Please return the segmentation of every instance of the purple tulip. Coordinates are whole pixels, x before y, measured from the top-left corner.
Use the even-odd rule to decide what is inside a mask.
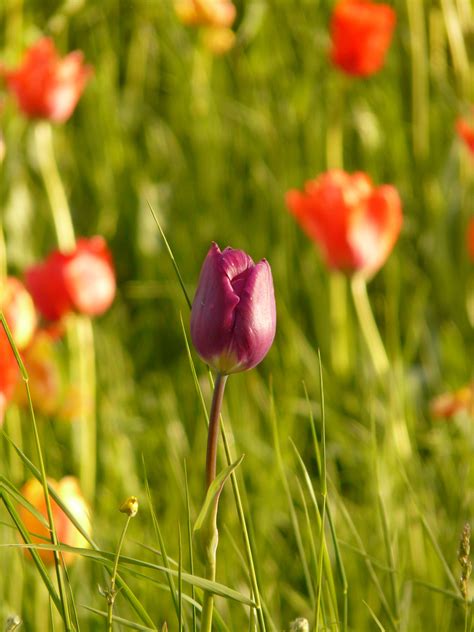
[[[217,244],[213,243],[202,266],[198,286],[191,311],[191,338],[199,354],[205,362],[222,374],[228,374],[246,370],[254,367],[264,358],[271,346],[275,335],[276,325],[276,310],[272,277],[270,265],[265,259],[256,264],[245,252],[228,247],[222,253]]]

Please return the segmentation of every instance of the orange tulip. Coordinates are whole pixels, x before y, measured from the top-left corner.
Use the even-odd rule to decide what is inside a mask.
[[[32,400],[35,411],[47,416],[56,414],[62,402],[64,391],[64,387],[60,361],[54,338],[45,330],[40,330],[35,335],[32,342],[22,353],[22,358],[29,377],[29,383]],[[23,385],[19,383],[15,393],[15,400],[18,404],[27,405],[28,403]]]
[[[0,308],[2,309],[12,334],[15,343],[20,350],[24,348],[28,345],[32,338],[37,322],[36,312],[32,298],[22,283],[17,279],[13,277],[9,277],[3,281],[0,281]]]
[[[175,5],[176,12],[181,21],[185,24],[199,26],[224,27],[230,27],[235,20],[236,12],[235,5],[229,0],[178,0]]]
[[[331,268],[351,272],[359,271],[367,278],[373,275],[384,263],[391,251],[398,237],[402,223],[401,201],[397,191],[393,186],[387,185],[375,187],[368,176],[360,171],[351,175],[341,170],[331,170],[306,183],[304,192],[293,190],[288,192],[286,198],[287,205],[309,237],[319,245],[326,263]]]
[[[51,480],[49,482],[70,512],[88,534],[92,533],[88,506],[82,496],[77,479],[68,475],[58,482]],[[82,548],[87,547],[87,542],[55,501],[51,498],[52,511],[56,531],[59,543]],[[42,544],[50,542],[49,530],[27,509],[21,504],[19,510],[20,517],[30,533],[32,542]],[[30,479],[21,490],[22,495],[47,519],[47,513],[43,487],[37,479]],[[38,553],[45,564],[54,564],[54,555],[53,551],[38,548]],[[66,565],[71,563],[75,560],[76,554],[70,552],[63,552],[62,556]],[[29,552],[25,553],[29,558]]]

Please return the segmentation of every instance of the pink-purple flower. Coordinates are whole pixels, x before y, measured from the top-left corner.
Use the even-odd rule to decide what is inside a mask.
[[[202,266],[198,286],[192,307],[191,320],[191,335],[193,343],[202,359],[223,375],[251,369],[261,362],[271,347],[276,332],[276,310],[273,283],[270,264],[264,259],[256,264],[244,251],[228,247],[221,252],[217,244],[213,243]]]

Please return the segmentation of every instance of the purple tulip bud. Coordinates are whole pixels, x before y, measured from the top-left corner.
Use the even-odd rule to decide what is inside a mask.
[[[271,346],[275,335],[276,325],[276,310],[272,277],[270,265],[265,259],[256,264],[245,252],[228,247],[222,253],[217,244],[213,243],[202,266],[198,286],[191,311],[191,338],[199,354],[205,362],[221,373],[226,374],[247,370],[254,367],[264,358]]]

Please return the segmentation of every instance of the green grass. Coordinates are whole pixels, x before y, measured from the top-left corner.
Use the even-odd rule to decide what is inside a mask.
[[[203,585],[188,583],[189,576],[205,577],[197,554],[191,567],[188,534],[204,500],[206,420],[201,400],[210,408],[211,392],[207,370],[192,350],[191,368],[180,318],[188,332],[189,310],[171,260],[149,209],[153,207],[168,240],[187,291],[192,298],[203,259],[212,241],[245,249],[256,260],[266,256],[273,268],[279,324],[274,347],[259,368],[228,379],[223,416],[231,463],[245,453],[234,483],[226,483],[220,503],[217,578],[225,595],[216,598],[215,630],[257,630],[261,622],[247,604],[228,598],[230,589],[253,602],[248,557],[234,491],[239,490],[267,632],[288,630],[291,621],[302,615],[321,630],[344,630],[344,588],[347,584],[347,631],[472,630],[458,586],[457,548],[464,522],[473,522],[473,420],[466,415],[449,424],[429,417],[430,397],[467,384],[473,375],[474,333],[465,307],[474,272],[465,248],[465,228],[474,211],[474,162],[455,135],[454,120],[474,102],[472,5],[466,0],[396,0],[397,28],[384,70],[366,81],[341,78],[327,61],[328,24],[332,3],[313,0],[246,0],[237,3],[237,46],[223,58],[214,58],[200,46],[196,33],[177,22],[170,0],[52,2],[4,0],[0,8],[0,61],[14,65],[27,44],[42,32],[53,36],[62,52],[80,48],[96,71],[69,123],[53,128],[55,152],[77,235],[104,234],[113,251],[120,290],[111,311],[93,322],[97,377],[97,428],[85,442],[82,422],[66,423],[36,415],[48,476],[80,475],[90,491],[95,552],[82,555],[65,577],[72,621],[77,616],[82,630],[105,630],[106,591],[125,518],[117,509],[126,497],[136,494],[141,505],[127,532],[118,574],[126,583],[115,600],[116,629],[161,627],[166,620],[169,630],[198,630]],[[348,293],[349,372],[345,378],[333,370],[334,329],[329,315],[330,279],[316,251],[285,208],[284,193],[326,169],[336,149],[329,143],[334,126],[342,136],[344,168],[367,171],[376,183],[394,183],[403,198],[404,228],[393,253],[367,289],[391,363],[387,379],[377,379]],[[57,245],[50,207],[36,156],[34,124],[23,119],[9,100],[0,115],[6,150],[0,182],[0,213],[9,272],[18,274]],[[12,514],[3,503],[0,509],[0,628],[12,612],[23,618],[25,630],[64,629],[39,570],[15,545],[21,541]],[[10,407],[0,442],[0,493],[14,506],[30,467],[8,438],[39,468],[30,413]],[[325,406],[325,442],[318,351],[321,355]],[[59,595],[53,573],[47,585]],[[96,456],[87,448],[96,437]],[[228,464],[222,450],[218,469]]]

